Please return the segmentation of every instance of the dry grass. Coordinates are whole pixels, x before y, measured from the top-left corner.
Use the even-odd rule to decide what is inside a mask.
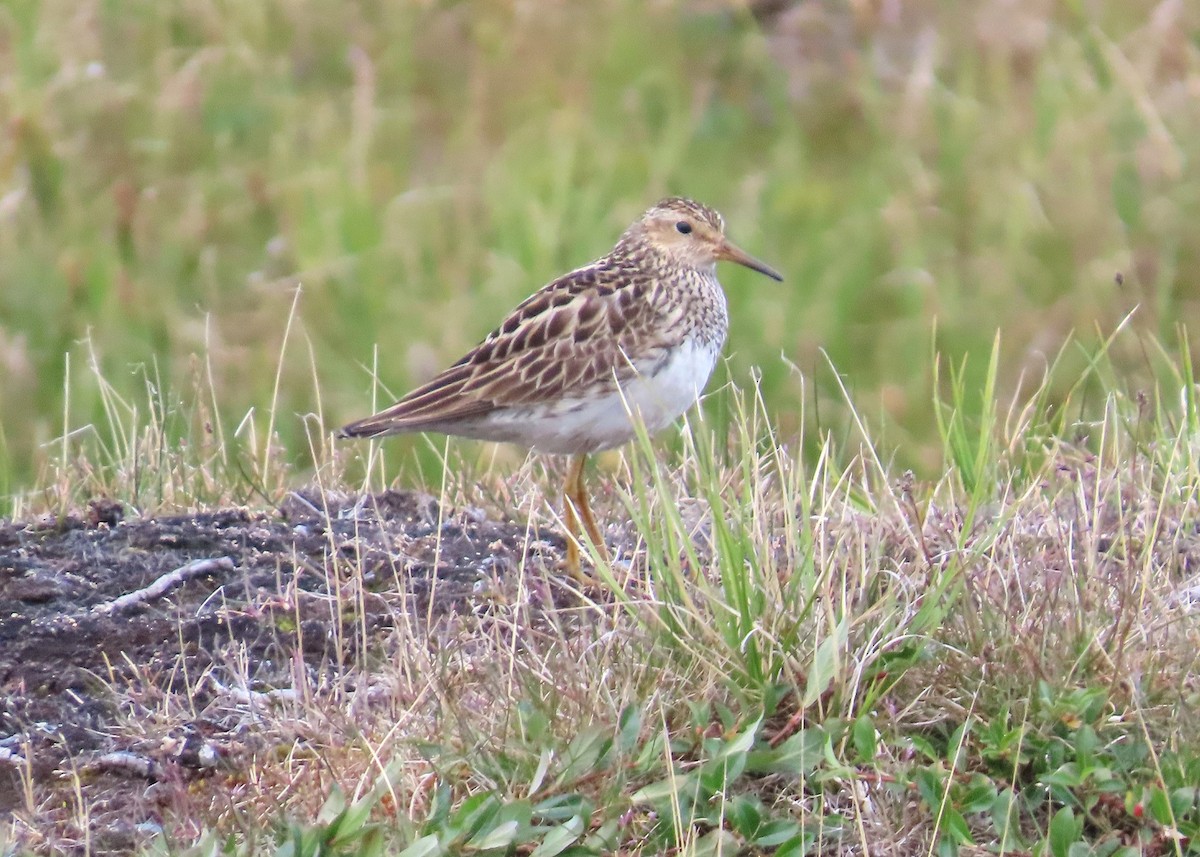
[[[112,688],[125,712],[124,736],[150,748],[178,741],[181,717],[207,723],[226,740],[223,761],[210,775],[162,779],[140,806],[179,846],[222,830],[247,854],[273,850],[281,839],[273,820],[289,818],[311,835],[334,817],[325,805],[332,791],[363,800],[381,826],[373,835],[397,849],[429,835],[448,853],[467,853],[471,836],[454,833],[453,810],[485,797],[501,809],[480,831],[531,848],[564,819],[529,827],[528,814],[557,801],[577,801],[583,814],[580,832],[631,854],[747,847],[752,837],[738,820],[748,801],[822,853],[927,854],[941,842],[1022,854],[1073,829],[1051,822],[1067,807],[1081,826],[1069,841],[1184,853],[1149,809],[1153,792],[1176,793],[1197,770],[1199,539],[1193,527],[1200,467],[1189,415],[1171,395],[1161,400],[1111,390],[1095,404],[1070,405],[1070,439],[1047,433],[1039,392],[1013,409],[1010,423],[958,424],[988,442],[990,482],[973,488],[953,464],[938,483],[923,483],[880,462],[865,436],[850,451],[827,439],[817,460],[806,463],[775,437],[760,396],[725,390],[736,430],[726,437],[699,423],[685,430],[682,453],[665,459],[647,440],[633,447],[599,492],[617,557],[604,592],[566,597],[555,571],[532,561],[481,582],[472,610],[442,616],[397,608],[391,633],[376,639],[357,623],[366,592],[352,562],[329,566],[330,614],[344,617],[332,669],[314,671],[297,660],[290,684],[263,687],[235,644],[194,684],[220,683],[203,710],[192,711],[154,675]],[[16,818],[19,841],[66,848],[117,822],[90,801],[86,775],[74,803],[29,805]],[[534,462],[484,483],[535,531],[555,528],[554,502],[540,492],[555,475]],[[450,466],[441,499],[463,503],[479,493]],[[995,820],[1005,793],[1011,797],[1011,823],[1002,828]],[[1181,831],[1195,828],[1195,809],[1182,808]],[[508,811],[525,820],[494,829]],[[712,759],[727,766],[712,785]]]
[[[970,5],[923,2],[803,2],[764,25],[730,4],[475,4],[356,8],[323,1],[219,10],[211,2],[172,7],[14,2],[0,19],[4,45],[0,118],[9,129],[0,157],[0,388],[5,414],[0,476],[15,501],[42,486],[68,401],[72,430],[106,418],[80,339],[90,335],[96,362],[121,399],[140,398],[144,365],[160,389],[188,392],[203,352],[226,435],[277,397],[281,450],[291,462],[313,467],[304,414],[318,412],[308,353],[320,369],[321,413],[331,426],[362,415],[378,344],[378,375],[397,392],[465,352],[515,303],[551,277],[600,254],[658,194],[681,191],[724,211],[736,238],[787,274],[786,287],[766,287],[729,270],[733,379],[757,369],[780,430],[795,435],[802,417],[829,429],[848,417],[819,352],[824,348],[852,381],[858,405],[905,465],[932,479],[939,462],[926,368],[935,326],[937,350],[980,382],[995,329],[1005,330],[1000,388],[1010,392],[1073,332],[1109,329],[1136,303],[1141,329],[1168,341],[1196,310],[1198,206],[1197,9],[1179,0],[1050,5],[1040,0],[996,0]],[[405,447],[404,469],[436,480],[437,460],[419,441]],[[818,378],[805,405],[789,363]],[[1139,353],[1118,354],[1124,374],[1145,373]],[[304,294],[293,318],[294,287]]]
[[[724,376],[757,383],[719,386],[681,441],[607,456],[597,485],[618,558],[601,593],[564,598],[554,570],[528,563],[482,582],[474,610],[443,617],[396,609],[393,632],[362,647],[365,590],[352,560],[324,568],[340,669],[313,671],[296,662],[290,683],[266,688],[236,645],[192,683],[226,688],[196,712],[156,674],[112,685],[126,740],[173,747],[182,717],[209,722],[230,749],[214,772],[165,779],[111,813],[85,770],[65,770],[56,788],[26,781],[25,806],[0,825],[0,840],[40,850],[97,850],[106,826],[163,818],[158,848],[258,853],[331,830],[338,789],[381,826],[345,825],[328,854],[381,843],[411,856],[532,851],[556,830],[577,853],[845,853],[1180,854],[1196,849],[1199,727],[1197,517],[1200,427],[1187,331],[1200,283],[1197,8],[1185,2],[810,2],[774,16],[765,32],[740,6],[428,4],[346,10],[343,4],[147,7],[18,3],[0,12],[4,180],[0,203],[0,473],[10,511],[22,518],[111,495],[141,512],[274,502],[303,481],[330,493],[420,482],[443,501],[555,529],[554,468],[507,451],[416,439],[367,450],[332,446],[328,428],[367,410],[368,383],[384,398],[460,353],[537,283],[598,253],[656,194],[681,190],[719,205],[743,242],[789,274],[787,290],[748,289],[730,273],[731,359]],[[467,833],[458,814],[486,798],[500,807]],[[750,815],[795,835],[763,845]],[[578,811],[579,824],[545,809],[555,799]]]

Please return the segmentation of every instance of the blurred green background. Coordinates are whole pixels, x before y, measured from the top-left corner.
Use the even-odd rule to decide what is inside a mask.
[[[270,422],[285,457],[311,464],[302,415],[319,412],[327,429],[368,413],[377,390],[369,370],[377,346],[379,380],[397,394],[461,355],[522,298],[555,275],[605,253],[628,222],[665,193],[691,195],[722,210],[736,241],[786,274],[782,287],[734,266],[722,268],[733,320],[724,377],[746,384],[755,370],[785,438],[806,422],[845,427],[849,410],[820,351],[825,350],[891,456],[928,474],[942,463],[932,413],[933,351],[981,377],[998,329],[1005,396],[1042,371],[1072,333],[1085,344],[1107,333],[1136,305],[1134,327],[1169,344],[1196,314],[1200,283],[1200,4],[1168,0],[1052,0],[573,3],[541,2],[128,2],[6,0],[0,15],[0,487],[9,499],[39,483],[64,431],[113,422],[113,399],[146,409],[146,376],[166,411],[177,401],[189,421],[219,420],[233,438]],[[1134,377],[1148,362],[1135,336],[1113,350]],[[283,346],[297,286],[301,290],[287,348]],[[1069,353],[1063,383],[1085,359]]]

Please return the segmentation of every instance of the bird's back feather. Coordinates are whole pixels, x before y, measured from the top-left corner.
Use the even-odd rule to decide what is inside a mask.
[[[655,284],[645,272],[628,269],[607,257],[557,279],[524,301],[485,339],[451,367],[379,413],[345,426],[339,434],[345,437],[368,437],[431,430],[453,433],[453,424],[470,421],[474,424],[497,410],[538,406],[566,398],[612,391],[638,373],[645,359],[678,344],[667,339],[672,328],[661,324],[658,315],[665,309],[651,293]],[[640,357],[636,365],[629,355]]]

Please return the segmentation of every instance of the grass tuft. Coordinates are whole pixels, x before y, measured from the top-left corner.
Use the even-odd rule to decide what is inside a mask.
[[[712,4],[411,4],[356,8],[322,0],[221,7],[105,4],[67,16],[54,4],[14,2],[0,10],[6,140],[0,147],[0,502],[16,519],[65,518],[104,496],[141,513],[280,503],[305,480],[328,512],[343,495],[414,484],[436,496],[437,568],[447,523],[470,513],[525,522],[521,562],[484,566],[467,610],[439,613],[436,574],[424,610],[398,596],[382,635],[365,618],[380,602],[363,555],[337,551],[306,570],[314,589],[283,585],[263,633],[304,640],[306,609],[328,618],[327,663],[281,658],[269,681],[233,638],[202,676],[176,663],[118,664],[97,680],[120,713],[119,739],[141,747],[173,747],[185,719],[237,736],[230,757],[191,780],[160,780],[146,799],[163,830],[137,829],[148,851],[178,854],[373,854],[821,853],[1194,854],[1200,834],[1196,519],[1200,482],[1200,403],[1189,331],[1199,273],[1196,10],[1187,3],[794,4],[783,12]],[[354,447],[333,444],[330,430],[456,358],[538,283],[606,251],[631,218],[668,191],[717,204],[737,240],[788,274],[776,290],[729,270],[730,356],[713,393],[674,439],[637,442],[599,461],[598,496],[616,562],[596,569],[601,591],[574,592],[542,558],[558,531],[557,464],[499,449],[420,438]],[[0,823],[0,850],[99,850],[106,808],[86,765],[69,765],[48,785],[16,750],[0,743],[14,811]],[[406,567],[393,560],[391,583],[405,593]]]
[[[979,847],[1015,852],[1146,847],[1184,854],[1200,823],[1195,797],[1198,693],[1191,527],[1199,481],[1186,400],[1174,387],[1189,366],[1171,365],[1161,391],[1129,394],[1117,385],[1101,351],[1064,411],[1045,391],[1061,382],[1052,372],[1013,402],[976,403],[959,383],[939,400],[948,472],[931,484],[880,460],[869,434],[845,447],[826,435],[815,460],[795,454],[808,443],[782,444],[760,388],[719,390],[726,423],[690,418],[673,453],[640,436],[599,491],[616,562],[597,569],[601,592],[564,594],[555,571],[532,557],[484,582],[469,613],[416,612],[398,600],[391,633],[379,638],[363,622],[371,594],[350,555],[325,567],[336,669],[294,671],[291,682],[265,689],[234,642],[207,675],[188,677],[208,700],[186,717],[254,725],[233,769],[164,793],[170,847],[188,853],[384,852],[435,853],[780,850],[786,853],[883,847],[902,854]],[[448,459],[438,509],[488,498],[493,513],[527,519],[530,542],[557,528],[557,499],[542,492],[555,478],[532,460],[512,474],[485,456]],[[129,713],[122,729],[144,746],[167,740],[185,710],[159,676],[145,671],[133,687],[110,677],[112,692]],[[150,488],[127,472],[107,490],[183,491],[208,482],[183,477],[221,461],[262,462],[257,436],[229,435],[221,455],[168,447]],[[112,399],[114,466],[128,460],[164,421],[156,415],[131,432],[137,409]],[[344,461],[322,462],[329,491],[344,489]],[[91,805],[81,784],[71,824],[86,827]],[[32,784],[25,818],[45,817],[40,787]],[[366,444],[359,452],[374,462],[381,450]]]

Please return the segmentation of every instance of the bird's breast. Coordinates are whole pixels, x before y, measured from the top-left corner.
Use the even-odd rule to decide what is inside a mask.
[[[652,434],[668,426],[695,403],[710,378],[720,352],[720,342],[693,337],[661,353],[654,360],[639,361],[637,374],[605,392],[562,400],[536,417],[511,413],[497,419],[513,419],[522,422],[523,443],[537,450],[554,453],[593,452],[618,446],[634,439],[638,421]]]
[[[718,352],[723,346],[728,330],[728,315],[725,295],[714,273],[692,271],[675,279],[673,288],[658,299],[663,309],[660,328],[663,332],[676,331],[681,341],[694,340],[713,345]]]

